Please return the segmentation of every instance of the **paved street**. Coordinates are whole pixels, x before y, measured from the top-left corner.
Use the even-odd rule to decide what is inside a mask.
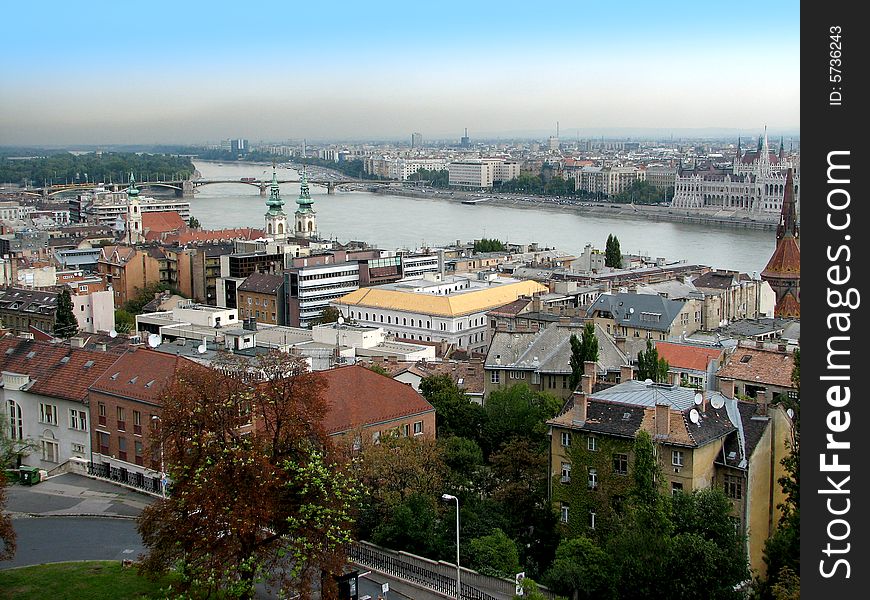
[[[72,515],[83,516],[110,516],[135,518],[149,504],[155,500],[153,497],[107,482],[92,479],[77,474],[69,473],[54,477],[33,486],[13,485],[7,488],[8,503],[7,510],[12,513],[13,517],[25,515],[56,516]]]

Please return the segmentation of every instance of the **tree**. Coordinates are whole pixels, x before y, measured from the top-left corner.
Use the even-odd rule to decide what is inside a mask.
[[[668,377],[669,365],[665,359],[659,357],[657,349],[653,346],[652,342],[648,338],[646,346],[646,351],[641,350],[638,354],[638,364],[637,379],[642,381],[648,379],[661,383],[667,382]]]
[[[115,330],[119,333],[129,333],[135,330],[135,317],[124,309],[115,309]]]
[[[75,335],[78,331],[79,327],[74,312],[70,293],[68,289],[64,288],[57,297],[57,305],[54,332],[56,336],[67,339]]]
[[[614,235],[610,234],[608,237],[605,248],[605,266],[618,269],[622,267],[622,255],[618,238]]]
[[[546,420],[556,416],[564,403],[551,394],[533,390],[526,384],[516,384],[509,387],[492,391],[488,396],[484,409],[486,416],[480,438],[480,444],[487,456],[509,441],[516,439],[527,439],[534,447],[545,448],[547,444],[547,431]]]
[[[195,217],[191,216],[188,221],[188,224],[189,228],[194,229],[200,229],[201,225],[199,221]]]
[[[603,600],[616,598],[617,581],[614,562],[608,553],[587,537],[582,536],[562,541],[557,548],[555,560],[546,575],[546,584],[558,594],[568,596],[575,600]]]
[[[473,402],[469,398],[447,374],[427,376],[420,381],[420,393],[436,408],[436,420],[437,438],[453,435],[470,439],[479,440],[486,414],[481,406]]]
[[[0,561],[11,559],[14,555],[16,550],[16,535],[12,523],[11,515],[5,513],[6,499],[6,494],[5,490],[6,482],[6,478],[3,470],[0,470]]]
[[[482,239],[474,241],[474,253],[499,252],[504,251],[505,249],[504,243],[497,239],[482,238]]]
[[[580,339],[572,333],[570,341],[572,351],[570,362],[572,373],[570,378],[569,385],[572,390],[576,390],[580,383],[584,370],[584,363],[587,361],[597,361],[599,357],[599,349],[598,340],[595,334],[595,323],[589,320],[585,325]]]
[[[391,377],[388,371],[382,366],[376,363],[371,363],[368,367],[370,370],[379,374],[387,377]]]
[[[308,372],[303,360],[277,351],[259,356],[255,365],[227,360],[209,368],[197,364],[180,369],[162,395],[159,438],[172,487],[170,496],[147,507],[137,523],[147,550],[141,569],[152,577],[180,564],[187,584],[231,597],[252,598],[255,580],[265,578],[286,592],[306,594],[321,573],[340,574],[345,559],[343,549],[350,540],[351,511],[357,502],[358,493],[344,459],[330,441],[322,425],[326,407],[321,376]]]
[[[331,306],[327,306],[323,311],[320,317],[317,321],[317,324],[324,324],[333,323],[337,322],[342,315],[338,308]]]
[[[520,569],[519,556],[516,545],[501,529],[495,529],[491,534],[471,540],[470,544],[472,560],[471,567],[484,575],[498,577],[513,577]]]

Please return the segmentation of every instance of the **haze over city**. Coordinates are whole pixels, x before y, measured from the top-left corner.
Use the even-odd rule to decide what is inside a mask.
[[[772,135],[799,133],[799,15],[793,4],[737,2],[724,7],[688,2],[555,5],[543,11],[513,1],[493,7],[454,2],[422,7],[409,3],[286,6],[280,3],[206,5],[154,2],[145,7],[95,1],[84,6],[59,3],[46,12],[42,5],[15,3],[4,7],[6,23],[32,23],[33,27],[8,27],[0,43],[0,143],[26,145],[162,143],[197,143],[239,134],[254,140],[405,138],[409,131],[420,131],[428,139],[457,139],[466,126],[474,137],[527,137],[551,134],[559,120],[563,137],[598,135],[696,135],[754,133],[765,123]]]

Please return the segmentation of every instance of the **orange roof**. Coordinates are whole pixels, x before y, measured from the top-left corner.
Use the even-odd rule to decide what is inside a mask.
[[[71,348],[67,345],[57,344],[21,338],[7,338],[0,341],[0,370],[28,376],[34,382],[26,391],[50,397],[82,402],[86,399],[89,386],[117,361],[119,357],[114,353]]]
[[[800,250],[794,237],[790,234],[786,234],[779,242],[765,269],[761,273],[762,278],[768,277],[782,279],[799,279],[800,275]]]
[[[788,290],[778,302],[775,307],[775,317],[782,318],[800,318],[800,303],[794,295],[792,290]]]
[[[328,384],[324,392],[328,408],[324,420],[324,426],[328,434],[342,433],[357,427],[363,427],[395,420],[423,413],[434,412],[434,407],[409,385],[379,374],[367,368],[357,365],[350,365],[319,372]]]
[[[188,364],[195,364],[181,357],[142,348],[132,352],[128,352],[118,359],[89,389],[130,399],[157,404],[164,387],[170,382],[179,367]]]
[[[172,211],[158,211],[154,212],[142,212],[142,224],[143,228],[146,232],[159,233],[172,231],[176,231],[187,226],[187,224],[178,212]]]
[[[725,349],[719,348],[708,348],[683,344],[660,341],[654,345],[660,357],[665,359],[671,367],[690,369],[698,371],[706,371],[710,361],[720,359]]]
[[[733,353],[728,364],[719,371],[718,375],[743,381],[773,385],[785,388],[792,388],[791,375],[794,365],[794,359],[792,353],[763,349],[742,347],[738,346]]]
[[[251,240],[261,238],[264,234],[262,230],[251,228],[236,228],[234,229],[206,230],[195,230],[187,229],[176,234],[170,234],[164,237],[164,242],[171,243],[186,244],[196,242],[207,242],[242,239],[243,240]]]

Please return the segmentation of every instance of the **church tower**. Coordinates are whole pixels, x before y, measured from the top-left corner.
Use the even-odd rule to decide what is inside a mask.
[[[776,248],[766,267],[761,274],[761,278],[769,283],[776,295],[775,317],[790,318],[800,318],[800,250],[793,177],[793,169],[788,169],[780,218],[776,233],[777,243]]]
[[[317,234],[316,223],[316,212],[313,208],[313,201],[311,198],[304,165],[301,175],[301,186],[299,198],[296,201],[298,208],[295,214],[295,236],[299,238],[315,238]]]
[[[134,245],[140,243],[144,240],[144,235],[141,210],[141,204],[138,196],[140,192],[135,186],[135,179],[132,173],[130,175],[130,185],[127,190],[127,202],[126,229],[125,242],[129,245]]]
[[[283,209],[284,202],[280,197],[280,192],[275,168],[273,164],[273,175],[270,190],[270,196],[266,203],[268,209],[265,215],[265,232],[266,236],[275,240],[282,240],[286,238],[287,234],[287,216]]]

